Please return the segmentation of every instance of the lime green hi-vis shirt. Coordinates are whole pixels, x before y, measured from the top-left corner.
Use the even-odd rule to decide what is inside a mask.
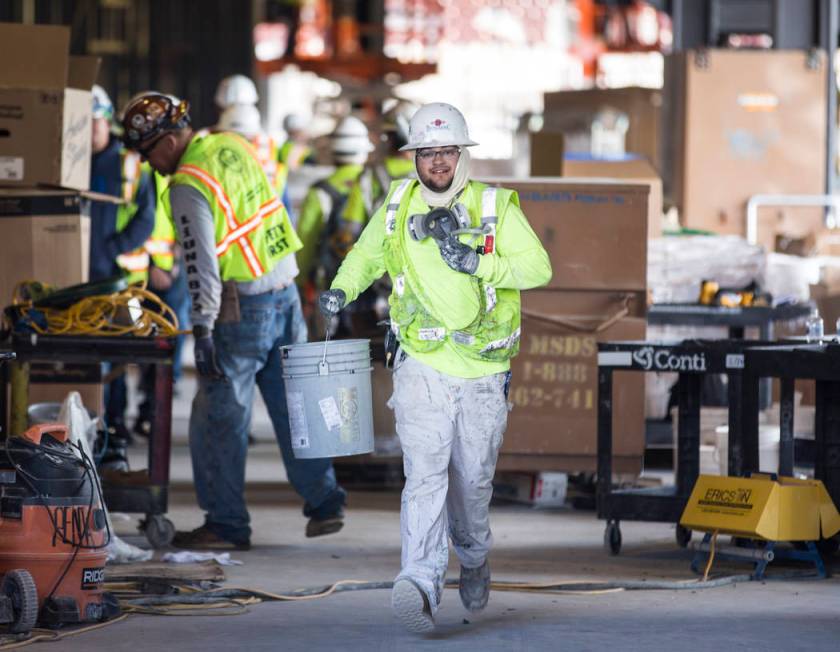
[[[489,255],[480,255],[478,267],[474,275],[483,283],[499,289],[525,290],[547,284],[553,275],[548,255],[516,202],[509,200],[499,212],[495,240],[495,251]],[[425,309],[443,321],[442,315],[460,312],[468,305],[479,305],[475,284],[468,282],[467,276],[450,268],[442,259],[437,244],[431,237],[418,242],[408,236],[403,239],[404,253],[421,279],[423,294],[430,303]],[[386,209],[390,201],[390,195],[380,209],[376,212],[343,262],[331,287],[345,291],[349,304],[386,272],[385,254],[387,236],[385,223]],[[467,356],[460,346],[449,338],[438,348],[429,352],[419,352],[403,337],[400,344],[411,356],[441,372],[457,377],[476,378],[506,371],[510,368],[510,361],[479,360]],[[407,215],[426,213],[431,209],[422,198],[419,184],[415,183],[401,203],[409,202]],[[481,206],[480,190],[470,181],[459,199],[467,207]],[[469,244],[471,235],[461,235],[461,240]],[[396,227],[408,229],[407,219]],[[391,187],[391,195],[398,183]]]

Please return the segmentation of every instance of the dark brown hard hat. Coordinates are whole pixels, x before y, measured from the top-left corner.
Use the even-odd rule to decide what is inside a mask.
[[[135,98],[124,111],[122,122],[124,130],[123,141],[126,146],[132,149],[137,149],[148,143],[166,131],[179,130],[190,125],[189,108],[189,103],[160,93],[148,93]]]

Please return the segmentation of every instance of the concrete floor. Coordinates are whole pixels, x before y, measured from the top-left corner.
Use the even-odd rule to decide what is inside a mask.
[[[354,592],[306,602],[260,604],[244,615],[228,617],[172,617],[134,616],[109,628],[65,640],[61,651],[118,650],[317,650],[472,649],[490,650],[697,650],[837,650],[840,645],[840,579],[820,581],[774,581],[698,591],[659,591],[557,596],[495,592],[486,611],[477,616],[462,610],[456,590],[447,590],[438,619],[438,632],[423,638],[404,632],[391,616],[388,591]],[[291,492],[263,486],[248,493],[255,527],[252,551],[233,554],[246,564],[227,568],[229,585],[255,587],[275,592],[330,583],[340,579],[391,580],[399,568],[399,497],[397,493],[351,493],[346,528],[339,534],[312,541],[303,536],[305,521]],[[562,580],[653,579],[690,580],[689,554],[673,544],[673,528],[662,524],[622,524],[625,546],[620,557],[609,557],[601,547],[603,526],[591,513],[568,511],[543,512],[516,506],[497,506],[492,515],[496,544],[491,560],[495,579],[541,582]],[[202,520],[188,492],[179,492],[170,514],[180,527],[197,526]],[[123,520],[116,525],[121,532],[130,533],[134,524]],[[457,578],[457,562],[451,563],[449,576]]]
[[[64,652],[166,650],[210,652],[214,650],[307,650],[496,650],[643,651],[800,650],[840,650],[840,578],[821,581],[774,581],[703,590],[623,592],[594,595],[548,595],[495,592],[486,611],[476,616],[462,609],[456,590],[446,590],[435,635],[420,637],[405,632],[391,616],[389,591],[353,592],[305,602],[260,604],[243,615],[227,617],[179,617],[133,616],[108,628],[63,640],[60,645],[36,644],[27,649],[60,649]],[[327,584],[342,579],[391,580],[399,570],[399,493],[350,492],[345,530],[329,537],[307,541],[298,499],[284,483],[285,475],[263,406],[258,402],[252,429],[261,443],[250,450],[248,467],[249,499],[254,530],[252,551],[233,554],[245,564],[227,568],[228,585],[259,588],[274,592]],[[603,525],[591,512],[534,510],[525,507],[500,505],[491,510],[495,544],[490,563],[496,579],[536,582],[625,579],[693,580],[689,567],[690,553],[675,546],[673,525],[622,523],[624,547],[620,556],[611,558],[602,548]],[[194,502],[185,433],[192,385],[188,378],[181,386],[175,409],[171,517],[182,530],[199,525],[204,520]],[[136,532],[134,519],[116,521],[117,531],[129,537]],[[142,468],[143,448],[131,451],[135,468]],[[719,566],[720,572],[743,573],[743,568]],[[457,579],[458,567],[453,557],[449,576]]]

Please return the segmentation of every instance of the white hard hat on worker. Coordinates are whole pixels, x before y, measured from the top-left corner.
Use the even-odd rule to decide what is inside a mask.
[[[248,104],[235,104],[225,109],[222,113],[216,128],[220,131],[232,131],[240,134],[248,138],[253,138],[260,134],[262,130],[261,125],[261,117],[259,111],[255,106]]]
[[[254,105],[258,102],[259,98],[255,84],[251,79],[243,75],[238,74],[224,78],[218,85],[215,96],[215,101],[218,107],[223,110],[233,105],[242,104]]]
[[[369,138],[369,131],[363,122],[354,116],[349,116],[342,119],[335,130],[330,136],[331,151],[336,162],[342,164],[363,164],[366,160],[369,153],[373,151],[374,147]]]
[[[465,118],[458,109],[449,104],[436,102],[424,105],[414,114],[409,123],[408,144],[399,149],[404,151],[438,147],[457,146],[474,146],[479,144],[470,139]]]

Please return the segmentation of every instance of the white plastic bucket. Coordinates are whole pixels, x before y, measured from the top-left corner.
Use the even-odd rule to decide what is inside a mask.
[[[370,339],[330,341],[326,344],[319,342],[281,346],[283,374],[288,408],[293,452],[296,458],[309,459],[345,456],[371,453],[374,449],[372,405]]]

